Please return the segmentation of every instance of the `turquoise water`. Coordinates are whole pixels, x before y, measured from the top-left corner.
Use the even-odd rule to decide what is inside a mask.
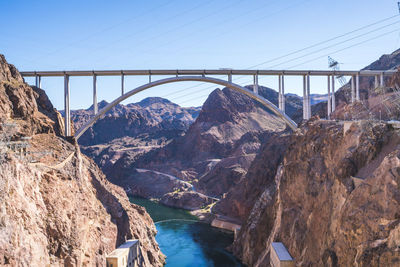
[[[155,222],[156,227],[158,231],[156,238],[162,252],[167,256],[165,267],[214,267],[229,267],[244,266],[231,254],[224,249],[233,242],[233,234],[224,232],[209,225],[198,221],[196,217],[184,210],[166,207],[155,202],[140,198],[131,198],[131,202],[145,207],[148,212]]]
[[[172,219],[180,219],[193,220],[197,220],[197,217],[192,215],[188,211],[181,209],[172,208],[162,205],[158,204],[157,202],[148,200],[143,198],[135,197],[130,197],[131,202],[141,206],[145,207],[147,211],[155,223],[160,221]]]

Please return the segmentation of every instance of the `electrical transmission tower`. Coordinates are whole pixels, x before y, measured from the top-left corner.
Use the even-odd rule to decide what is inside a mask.
[[[335,71],[339,71],[340,70],[339,63],[335,60],[329,56],[328,57],[328,62],[329,68],[330,68]],[[340,81],[338,82],[342,85],[340,86],[344,86],[347,82],[344,76],[342,75],[338,75],[340,76],[336,76],[336,79]]]

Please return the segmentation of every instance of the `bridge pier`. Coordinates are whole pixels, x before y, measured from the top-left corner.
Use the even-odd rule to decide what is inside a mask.
[[[232,74],[230,74],[232,73],[228,74],[228,82],[232,83]]]
[[[330,117],[332,110],[331,88],[330,76],[328,74],[327,79],[327,88],[328,92],[327,107],[327,119],[330,119]]]
[[[378,88],[379,87],[379,83],[378,78],[379,80],[378,75],[376,75],[375,78],[375,88]]]
[[[335,98],[335,77],[336,76],[332,75],[332,101],[331,99],[332,105],[331,112],[333,113],[335,110],[335,103],[336,105]]]
[[[355,101],[355,76],[353,75],[351,79],[351,103],[354,103]]]
[[[307,119],[310,119],[312,115],[311,107],[311,103],[310,88],[310,76],[308,73],[307,78]]]
[[[303,119],[306,120],[307,118],[307,100],[306,102],[307,94],[307,79],[305,74],[303,77]]]
[[[358,73],[356,76],[356,101],[360,101],[360,76]]]
[[[253,77],[253,92],[256,94],[258,94],[258,74],[255,74]]]
[[[385,87],[384,77],[384,73],[381,73],[380,76],[380,87],[383,88]]]
[[[98,112],[97,94],[97,75],[95,74],[93,74],[93,112],[95,116]]]
[[[121,70],[121,95],[125,94],[124,93],[124,78],[125,76]]]
[[[285,100],[284,83],[284,75],[280,75],[278,76],[279,82],[279,108],[284,114],[285,112]]]
[[[69,79],[69,75],[65,74],[64,77],[64,111],[65,113],[64,118],[65,132],[65,136],[71,136],[71,131],[70,108],[70,98]]]
[[[41,88],[41,76],[40,75],[36,75],[35,78],[35,86],[39,88]]]

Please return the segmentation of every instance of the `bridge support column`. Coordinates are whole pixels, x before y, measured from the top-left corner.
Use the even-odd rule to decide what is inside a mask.
[[[228,77],[228,82],[232,83],[232,74],[229,74]]]
[[[125,76],[122,72],[121,75],[121,95],[125,94],[124,93],[124,78]]]
[[[375,88],[378,88],[379,86],[378,76],[375,76]]]
[[[70,110],[70,97],[69,80],[69,76],[65,74],[64,77],[64,110],[65,114],[64,116],[65,132],[65,136],[71,136],[71,129]]]
[[[335,100],[335,77],[336,76],[332,75],[332,100],[331,99],[332,105],[331,112],[333,113],[335,110],[336,101]]]
[[[306,98],[307,102],[307,119],[310,119],[312,115],[311,108],[311,104],[310,87],[310,75],[307,75],[307,100]]]
[[[95,74],[93,74],[93,112],[95,116],[98,112],[97,94],[97,75]]]
[[[357,73],[356,78],[356,101],[360,101],[360,75],[358,74]]]
[[[284,83],[284,75],[280,75],[278,76],[279,80],[279,108],[284,114],[285,112],[285,100]]]
[[[36,75],[35,78],[35,86],[39,88],[41,88],[41,76],[40,75]]]
[[[305,74],[303,77],[303,119],[306,120],[307,118],[307,105],[306,101],[307,95],[307,79]]]
[[[383,88],[385,87],[384,77],[384,73],[381,73],[380,76],[380,87]]]
[[[254,78],[253,91],[255,94],[258,94],[258,74],[257,74],[252,78]]]
[[[351,103],[354,103],[355,101],[355,76],[353,75],[351,79]]]
[[[327,88],[328,92],[327,107],[327,119],[330,119],[330,117],[332,110],[331,88],[330,76],[328,74],[327,79]]]

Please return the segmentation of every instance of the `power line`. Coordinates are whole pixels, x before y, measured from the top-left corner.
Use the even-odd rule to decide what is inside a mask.
[[[81,39],[71,42],[70,43],[40,57],[41,58],[34,59],[31,61],[37,61],[43,59],[43,57],[46,57],[64,50],[67,48],[79,43],[86,41],[100,34],[111,30],[115,28],[128,22],[135,21],[147,14],[171,4],[174,1],[167,1],[167,2],[161,5],[157,5],[156,7],[151,8],[145,12],[140,13],[140,15],[133,18],[129,18],[125,20],[108,27],[98,31],[95,33],[88,35]]]
[[[249,67],[249,69],[251,69],[280,59],[299,53],[304,51],[318,46],[329,42],[346,36],[351,34],[362,30],[381,23],[387,21],[396,17],[400,16],[400,13],[396,15],[392,16],[364,26],[351,31],[337,36],[320,42],[301,49],[295,51],[281,56],[277,57]]]
[[[153,40],[159,37],[175,31],[192,24],[202,20],[209,17],[213,16],[221,12],[222,11],[226,11],[227,9],[233,7],[235,3],[236,4],[243,1],[244,0],[236,0],[235,2],[216,10],[215,11],[204,16],[202,16],[191,21],[178,26],[174,28],[152,37],[141,41],[140,43],[135,43],[135,45],[143,43],[145,43],[148,41]],[[146,51],[150,51],[152,50],[148,50]],[[198,32],[197,30],[196,35]]]
[[[268,3],[257,8],[258,9],[252,8],[246,12],[242,12],[239,17],[236,15],[231,18],[229,18],[220,22],[216,23],[216,26],[220,26],[228,22],[232,22],[232,21],[242,17],[247,14],[259,11],[268,6],[272,3],[269,2]],[[189,36],[197,34],[200,32],[210,30],[208,29],[210,28],[206,27],[201,30],[192,32],[192,34],[188,34],[183,37],[187,38]],[[212,40],[215,36],[220,37],[227,33],[231,32],[230,31],[226,31],[226,29],[224,29],[224,33],[218,33],[218,34],[213,37],[209,37],[206,39],[202,39],[202,41],[205,40]],[[171,41],[167,43],[164,43],[164,46],[181,40],[183,38],[178,38],[176,39]],[[188,47],[193,48],[193,45],[188,45],[190,46],[185,46],[180,48],[179,51]],[[198,46],[200,42],[197,43],[197,47]],[[271,13],[267,15],[271,16]],[[256,19],[252,22],[257,21]],[[248,25],[246,24],[241,27]],[[306,1],[310,1],[308,0],[303,0]],[[235,29],[239,29],[237,28],[235,27]]]
[[[400,28],[397,28],[397,29],[385,33],[363,41],[349,46],[332,52],[318,57],[312,59],[299,64],[293,66],[288,68],[289,69],[291,69],[304,64],[317,60],[321,58],[326,57],[329,55],[338,53],[345,50],[349,49],[356,46],[361,45],[365,43],[379,38],[390,34],[395,32],[399,32]]]
[[[114,44],[119,43],[124,40],[133,36],[138,35],[138,33],[145,32],[151,27],[147,26],[136,32],[134,32],[107,44],[99,47],[90,51],[92,53],[96,51],[101,50],[111,45],[116,45]],[[187,13],[197,9],[202,6],[206,5],[214,1],[215,0],[211,0],[204,2],[200,2],[199,4],[195,5],[184,11],[174,15],[173,16],[168,18],[164,23]],[[163,35],[167,33],[165,32],[162,33],[147,39],[143,41],[142,39],[141,44],[145,41],[151,40],[158,37]],[[161,23],[158,22],[153,24],[153,26],[157,26]],[[81,58],[77,58],[73,60],[76,60]],[[104,57],[101,59],[104,60]],[[240,0],[238,1],[242,1],[244,0]]]
[[[349,35],[371,27],[399,16],[399,14],[375,22],[348,32],[326,40],[317,43],[301,49],[295,51],[282,56],[277,57],[273,59],[248,67],[247,69],[251,69],[265,64],[271,62],[293,55],[310,49],[332,41]],[[320,49],[316,51],[307,54],[284,62],[273,66],[274,67],[297,60],[302,58],[322,51],[341,44],[361,37],[374,32],[378,31],[382,29],[393,25],[400,22],[400,21],[396,21],[396,22],[388,24],[368,32],[334,44]],[[204,85],[202,82],[201,84],[180,90],[167,95],[168,96],[199,86]],[[247,76],[240,76],[235,80],[239,80]],[[214,87],[210,86],[201,90],[205,90]],[[195,93],[201,91],[199,90],[192,92]]]
[[[306,57],[325,50],[336,46],[359,38],[369,34],[383,29],[391,26],[400,22],[400,21],[395,21],[397,22],[391,23],[389,24],[370,31],[356,36],[334,44],[327,46],[317,50],[298,57],[288,60],[272,66],[271,68],[273,68],[290,62]]]
[[[270,18],[273,16],[283,12],[300,4],[305,2],[312,1],[310,0],[302,0],[297,3],[293,4],[292,4],[281,9],[275,12],[269,13],[268,12],[265,16],[259,17],[257,17],[257,19],[250,21],[247,23],[242,24],[234,28],[236,29],[236,30],[247,26],[257,21],[258,21],[262,20],[266,18]],[[207,41],[213,40],[214,37],[220,37],[233,32],[224,30],[224,32],[223,33],[219,33],[215,35],[212,37],[205,39]],[[181,49],[180,50],[188,48],[188,47],[193,48],[192,44],[187,46],[185,46]],[[259,9],[255,10],[258,11]],[[239,16],[242,17],[242,16],[243,15]]]

